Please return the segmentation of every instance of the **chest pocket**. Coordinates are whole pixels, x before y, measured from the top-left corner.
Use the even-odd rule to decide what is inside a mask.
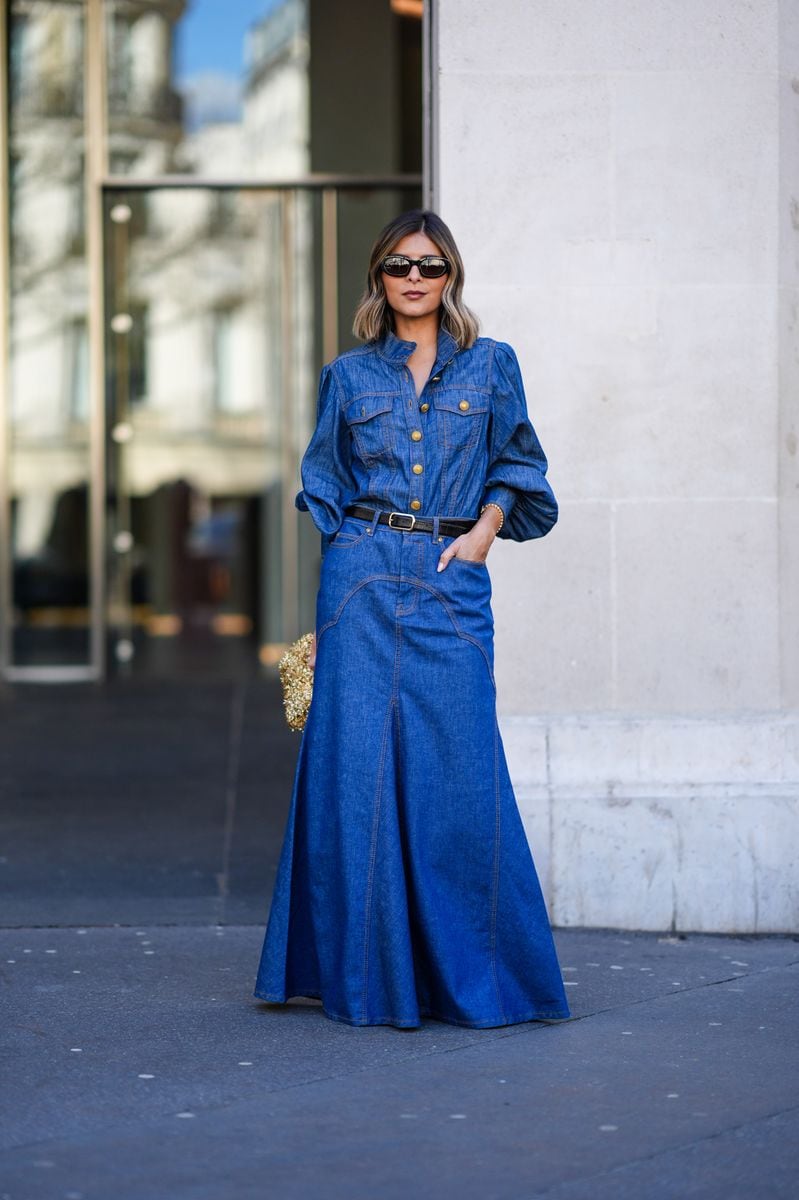
[[[470,448],[478,444],[485,433],[490,405],[489,396],[483,393],[464,390],[436,396],[435,404],[437,415],[437,431],[438,441],[443,450],[450,452]]]
[[[357,396],[344,410],[344,416],[352,434],[353,444],[360,458],[366,466],[393,460],[396,456],[396,436],[394,416],[394,402],[398,392]]]

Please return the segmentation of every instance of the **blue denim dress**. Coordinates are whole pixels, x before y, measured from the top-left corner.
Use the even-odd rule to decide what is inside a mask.
[[[407,362],[416,344],[390,334],[340,356],[321,370],[316,430],[303,457],[297,507],[310,513],[322,536],[322,562],[316,614],[317,650],[313,695],[298,754],[291,804],[254,993],[266,1001],[282,1003],[295,996],[319,998],[328,1017],[355,1025],[420,1026],[423,1016],[477,1029],[570,1015],[542,892],[515,799],[497,721],[489,566],[456,557],[438,574],[438,556],[455,538],[437,533],[440,517],[477,518],[481,504],[496,499],[506,514],[499,536],[523,542],[544,535],[557,519],[557,506],[546,476],[547,463],[527,413],[518,361],[510,345],[482,337],[465,351],[442,328],[436,362],[419,398]],[[433,517],[433,532],[403,531],[343,513],[350,502]]]

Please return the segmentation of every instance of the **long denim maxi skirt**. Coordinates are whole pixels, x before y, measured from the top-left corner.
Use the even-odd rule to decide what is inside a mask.
[[[454,538],[404,531],[347,516],[324,554],[317,603],[317,655],[312,703],[301,738],[289,814],[254,993],[265,1001],[282,1003],[293,997],[319,998],[328,1017],[355,1025],[419,1026],[423,1017],[479,1028],[570,1016],[545,904],[511,784],[496,714],[490,574],[487,565],[453,558],[442,573],[435,569],[441,552]]]

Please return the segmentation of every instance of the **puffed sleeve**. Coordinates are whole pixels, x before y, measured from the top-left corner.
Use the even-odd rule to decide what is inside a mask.
[[[494,501],[503,509],[505,519],[497,536],[518,541],[525,541],[545,535],[557,521],[558,505],[546,476],[548,463],[527,412],[527,405],[521,373],[515,352],[508,343],[497,342],[495,351],[493,374],[493,407],[489,446],[489,462],[481,505]]]
[[[321,371],[317,403],[317,424],[301,461],[300,469],[303,487],[295,496],[295,506],[302,511],[309,511],[315,525],[322,535],[321,550],[324,556],[329,540],[343,521],[345,505],[354,493],[355,485],[351,472],[350,433],[342,414],[338,388],[332,364],[326,364]]]

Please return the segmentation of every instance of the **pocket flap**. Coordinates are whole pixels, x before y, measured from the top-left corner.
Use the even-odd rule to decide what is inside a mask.
[[[344,416],[347,423],[351,425],[367,421],[376,416],[393,410],[395,393],[381,394],[363,395],[352,400],[344,410]]]
[[[435,398],[435,405],[437,409],[453,413],[458,416],[467,417],[471,415],[482,414],[488,411],[490,406],[489,396],[479,393],[466,394],[457,392],[450,395],[440,395]],[[463,402],[469,405],[465,409],[460,407]]]

